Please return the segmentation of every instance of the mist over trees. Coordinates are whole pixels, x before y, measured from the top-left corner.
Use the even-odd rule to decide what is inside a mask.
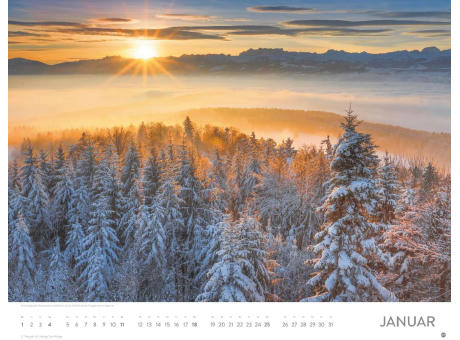
[[[58,140],[46,147],[25,139],[20,156],[10,161],[8,175],[8,258],[9,282],[8,295],[10,301],[450,301],[450,176],[439,171],[433,164],[392,158],[388,153],[379,159],[371,134],[361,133],[359,120],[350,107],[341,126],[340,137],[335,146],[327,136],[320,147],[306,146],[295,149],[290,138],[281,142],[242,133],[233,128],[196,125],[188,116],[182,126],[167,126],[161,123],[141,124],[136,128],[116,128],[83,133],[77,142]]]

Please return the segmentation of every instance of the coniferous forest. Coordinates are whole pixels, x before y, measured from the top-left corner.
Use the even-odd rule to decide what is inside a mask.
[[[359,120],[350,108],[344,117],[338,141],[334,146],[326,135],[320,147],[306,146],[295,149],[291,138],[278,143],[271,139],[241,133],[235,129],[196,125],[187,117],[182,126],[169,126],[159,123],[142,124],[137,127],[109,129],[83,133],[78,141],[53,141],[46,149],[29,140],[23,142],[20,155],[9,160],[8,183],[8,247],[9,301],[202,301],[451,301],[450,210],[450,176],[436,169],[436,164],[404,160],[377,148],[371,136],[360,132]]]

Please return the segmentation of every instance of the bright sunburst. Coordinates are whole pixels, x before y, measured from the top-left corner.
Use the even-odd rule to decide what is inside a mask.
[[[142,41],[139,41],[133,52],[133,56],[137,59],[141,59],[145,60],[150,58],[157,57],[157,52],[154,43],[151,41],[140,40]]]

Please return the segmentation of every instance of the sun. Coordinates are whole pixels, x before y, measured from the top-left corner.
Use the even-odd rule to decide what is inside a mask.
[[[138,42],[136,47],[134,48],[133,53],[134,58],[146,60],[158,56],[156,48],[153,42],[143,40]]]

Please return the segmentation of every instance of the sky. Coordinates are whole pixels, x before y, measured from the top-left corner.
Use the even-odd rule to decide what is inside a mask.
[[[49,63],[54,63],[84,59],[96,59],[111,55],[135,58],[189,54],[202,54],[213,53],[236,54],[249,48],[282,48],[293,51],[325,52],[330,49],[376,53],[398,50],[412,50],[432,46],[442,49],[450,49],[450,0],[394,0],[378,1],[350,0],[296,1],[190,0],[186,1],[110,0],[11,0],[7,3],[9,7],[9,58],[21,57]]]

